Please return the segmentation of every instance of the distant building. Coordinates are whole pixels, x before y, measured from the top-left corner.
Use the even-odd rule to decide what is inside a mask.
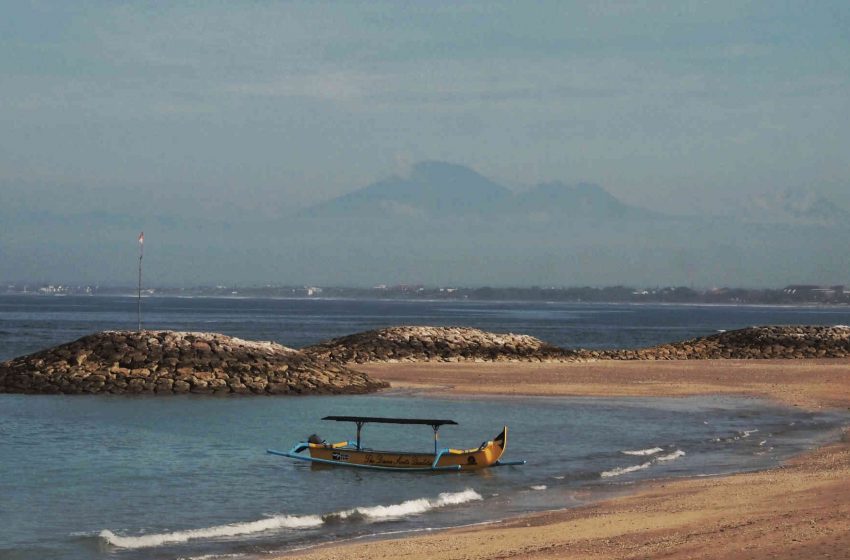
[[[789,285],[782,290],[784,294],[794,299],[812,301],[821,301],[842,298],[846,293],[844,285],[827,286],[811,285]]]

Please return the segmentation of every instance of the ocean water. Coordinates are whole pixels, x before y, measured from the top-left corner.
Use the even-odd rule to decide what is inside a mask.
[[[711,334],[723,329],[727,330],[765,324],[808,324],[823,325],[850,324],[850,307],[743,306],[591,304],[527,302],[415,301],[379,300],[216,298],[143,297],[143,322],[145,328],[218,332],[247,339],[275,341],[296,348],[360,331],[398,325],[471,326],[491,331],[529,334],[559,346],[593,348],[634,348]],[[137,328],[136,301],[133,297],[0,295],[0,361],[72,340],[99,330]]]
[[[437,399],[390,394],[346,397],[252,398],[61,396],[0,395],[0,557],[4,559],[167,559],[235,555],[250,557],[338,540],[484,522],[530,511],[573,506],[650,478],[714,474],[766,467],[832,437],[848,416],[835,413],[811,413],[738,398],[634,399],[507,399],[485,400]],[[471,447],[496,435],[504,422],[510,427],[505,459],[527,459],[528,465],[462,473],[391,473],[316,466],[265,453],[266,447],[285,449],[316,431],[329,440],[353,439],[353,425],[319,421],[326,414],[347,414],[452,418],[460,423],[440,430],[443,445]],[[376,448],[427,450],[433,445],[430,426],[364,426],[364,444]]]
[[[245,398],[0,395],[0,559],[151,559],[253,557],[332,541],[484,522],[530,511],[572,506],[631,488],[634,483],[652,478],[718,474],[766,467],[835,437],[849,415],[837,412],[812,413],[747,398],[626,399],[437,399],[392,392],[376,396]],[[147,328],[216,331],[248,339],[273,340],[295,347],[362,330],[400,324],[467,325],[494,331],[528,333],[562,346],[636,347],[752,325],[778,323],[849,324],[847,309],[806,307],[746,307],[391,301],[146,298],[143,303]],[[351,439],[354,426],[319,421],[328,413],[453,418],[461,424],[440,430],[443,445],[473,447],[509,425],[506,459],[527,459],[529,464],[471,473],[381,473],[313,466],[264,453],[266,448],[285,449],[316,431],[328,440]],[[135,328],[135,299],[118,297],[0,296],[0,360],[69,341],[98,330]],[[377,448],[428,450],[432,445],[430,426],[365,426],[364,444]]]

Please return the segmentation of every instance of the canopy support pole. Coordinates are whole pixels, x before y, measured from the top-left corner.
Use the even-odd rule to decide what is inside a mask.
[[[357,450],[361,450],[361,429],[364,423],[365,422],[356,422],[357,429],[356,438],[357,438],[356,443],[356,448]]]
[[[438,452],[438,443],[439,439],[438,435],[439,425],[436,424],[432,425],[432,426],[434,433],[434,448],[435,456]]]

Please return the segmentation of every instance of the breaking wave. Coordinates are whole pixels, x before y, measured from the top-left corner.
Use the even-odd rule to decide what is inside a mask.
[[[435,499],[420,498],[386,506],[381,505],[369,507],[360,507],[331,514],[325,516],[325,520],[334,519],[344,520],[350,518],[360,518],[374,521],[379,520],[395,519],[411,515],[417,515],[435,509],[451,505],[456,505],[477,500],[483,500],[482,496],[472,489],[467,489],[461,492],[449,493],[442,493]]]
[[[625,450],[620,452],[623,454],[637,456],[644,456],[653,455],[664,450],[660,447],[655,447],[651,448],[639,450]]]
[[[215,526],[205,528],[136,536],[126,536],[118,535],[108,530],[101,531],[99,536],[115,547],[131,549],[155,547],[167,544],[173,544],[186,542],[190,540],[237,536],[286,528],[293,529],[316,527],[322,524],[324,520],[319,516],[287,516],[283,515],[254,521]]]
[[[116,534],[109,530],[102,530],[98,535],[109,544],[119,548],[132,549],[154,547],[170,544],[184,543],[191,540],[230,537],[283,529],[305,529],[318,527],[329,521],[356,518],[378,521],[420,514],[439,508],[483,499],[481,495],[470,488],[460,492],[442,493],[435,499],[421,498],[384,506],[361,507],[323,515],[305,515],[301,516],[279,515],[259,520],[180,531],[134,536],[124,536]]]
[[[606,478],[620,476],[632,472],[645,469],[650,467],[654,463],[650,462],[643,463],[643,464],[625,467],[615,468],[611,470],[600,473],[602,478]]]
[[[672,461],[686,455],[686,452],[680,449],[678,449],[666,455],[653,456],[650,460],[638,465],[616,468],[600,473],[601,478],[607,478],[619,476],[633,472],[646,469],[657,463]],[[638,452],[629,453],[635,455],[648,455],[657,453],[664,450],[658,447],[653,449],[641,450]]]
[[[665,462],[674,460],[687,454],[683,451],[677,448],[677,450],[669,454],[661,456],[656,457],[655,460],[659,462]]]

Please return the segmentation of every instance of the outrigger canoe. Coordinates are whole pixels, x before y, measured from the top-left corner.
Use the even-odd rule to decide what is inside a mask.
[[[525,461],[500,461],[507,443],[507,425],[494,439],[483,442],[479,447],[467,449],[439,448],[438,432],[441,426],[458,424],[452,420],[392,418],[351,416],[326,416],[323,420],[355,423],[357,428],[356,441],[329,443],[313,435],[308,441],[299,442],[286,452],[267,449],[268,453],[319,464],[334,465],[370,469],[413,472],[475,470],[491,467],[525,464]],[[434,432],[434,453],[376,450],[362,446],[361,431],[365,423],[407,424],[430,425]]]

